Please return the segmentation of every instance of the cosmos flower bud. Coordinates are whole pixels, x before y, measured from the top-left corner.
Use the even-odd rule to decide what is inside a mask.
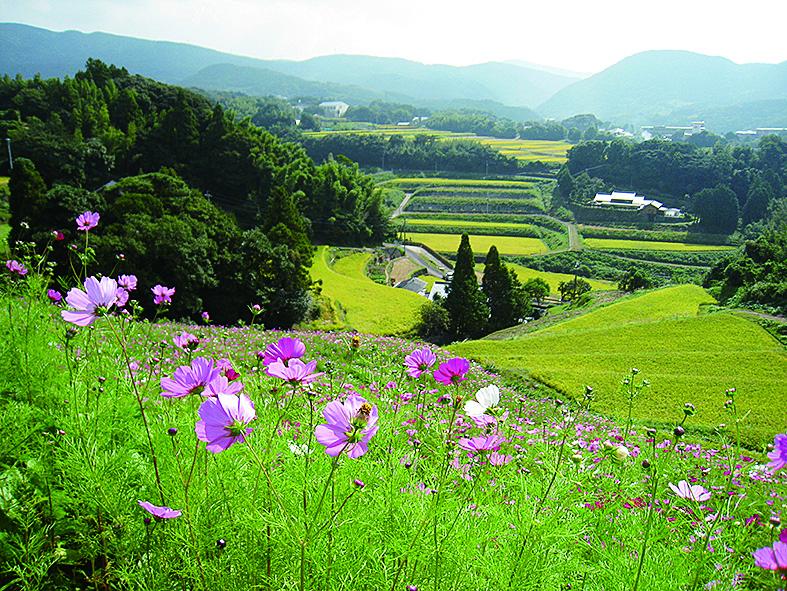
[[[224,549],[226,546],[226,540],[222,539],[218,539],[216,542],[216,546],[220,549]]]
[[[777,528],[781,527],[781,521],[779,516],[777,515],[772,515],[770,519],[770,523],[772,527]]]
[[[365,487],[365,483],[361,480],[359,479],[355,479],[353,482],[354,486],[355,486],[360,489],[362,489]]]
[[[627,447],[623,445],[620,445],[615,448],[613,456],[614,460],[620,463],[624,462],[630,455],[630,453]]]
[[[637,375],[640,371],[637,367],[631,369],[631,373],[634,375]]]
[[[693,416],[696,412],[695,406],[691,403],[686,403],[684,404],[684,408],[683,410],[685,415],[688,416]]]
[[[654,438],[655,438],[657,434],[657,430],[654,428],[649,428],[646,428],[646,433],[649,437]]]
[[[170,436],[174,437],[178,433],[178,429],[175,427],[170,427],[167,432],[169,436]]]
[[[686,434],[685,433],[685,429],[680,425],[679,425],[675,427],[673,432],[675,437],[679,438]]]
[[[642,468],[646,470],[649,470],[651,466],[650,460],[644,459],[641,463]]]

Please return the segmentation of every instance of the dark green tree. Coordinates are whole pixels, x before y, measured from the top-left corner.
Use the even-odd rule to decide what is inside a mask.
[[[28,225],[35,224],[40,217],[41,212],[45,205],[45,196],[47,189],[45,183],[33,162],[25,158],[17,158],[14,163],[14,168],[9,181],[10,194],[9,199],[11,230],[9,236],[9,244],[13,244],[18,240],[28,235],[21,225],[24,221]]]
[[[482,282],[482,290],[485,295],[490,312],[487,330],[496,331],[516,324],[531,311],[530,301],[520,282],[512,270],[501,261],[496,247],[492,245],[486,256],[484,272]]]
[[[729,234],[736,230],[739,214],[739,206],[735,193],[728,187],[723,184],[711,189],[704,189],[696,194],[693,207],[694,212],[700,219],[700,225],[705,231]]]
[[[654,283],[653,277],[643,270],[632,267],[627,271],[624,274],[618,282],[618,288],[622,291],[633,292],[639,289],[646,289],[652,287]]]
[[[489,308],[486,303],[484,293],[480,290],[474,268],[474,257],[468,235],[463,233],[457,253],[456,261],[452,277],[447,290],[447,294],[444,305],[448,313],[449,321],[449,334],[453,340],[478,337],[483,334],[489,317]]]
[[[538,278],[532,278],[525,282],[522,287],[524,291],[528,294],[528,297],[535,300],[540,304],[542,300],[548,296],[551,290],[549,284],[544,279]]]
[[[769,205],[774,196],[770,185],[757,179],[752,185],[747,194],[745,204],[742,210],[742,222],[744,226],[762,219],[767,215]]]

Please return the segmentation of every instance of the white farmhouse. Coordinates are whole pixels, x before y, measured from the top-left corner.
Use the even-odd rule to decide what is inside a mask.
[[[609,206],[622,209],[635,210],[648,217],[652,218],[659,215],[667,217],[681,217],[681,209],[665,207],[662,202],[655,200],[649,199],[631,192],[620,192],[614,191],[610,194],[597,193],[592,201],[592,205]]]
[[[340,101],[327,101],[319,104],[319,108],[322,110],[324,117],[337,118],[343,117],[349,107],[347,103]]]

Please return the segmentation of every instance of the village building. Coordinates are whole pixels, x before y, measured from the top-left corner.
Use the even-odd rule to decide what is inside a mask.
[[[671,208],[665,207],[663,203],[657,200],[649,199],[632,192],[620,192],[614,191],[610,194],[597,193],[592,202],[593,205],[602,206],[606,206],[630,210],[635,210],[645,217],[651,220],[660,216],[672,218],[683,216],[681,210],[677,208]]]
[[[342,118],[351,105],[341,101],[327,101],[319,104],[319,108],[322,110],[324,117],[335,118]]]
[[[396,288],[405,289],[413,292],[417,294],[425,297],[427,284],[424,280],[416,277],[411,278],[407,279],[400,282],[395,285]]]

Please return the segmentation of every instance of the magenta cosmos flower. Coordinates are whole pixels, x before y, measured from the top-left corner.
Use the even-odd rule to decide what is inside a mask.
[[[173,342],[175,346],[183,350],[194,350],[199,344],[199,339],[197,336],[185,331],[180,334],[173,337]]]
[[[218,396],[209,398],[201,405],[198,412],[201,419],[195,424],[195,429],[198,439],[207,443],[206,449],[214,454],[224,451],[237,442],[243,443],[252,430],[248,425],[256,416],[254,406],[250,399],[245,395],[238,396],[226,394],[219,394]]]
[[[460,438],[457,443],[459,447],[468,451],[475,452],[483,451],[498,450],[502,444],[506,441],[505,438],[499,435],[490,435],[486,436],[478,436],[470,438]]]
[[[212,360],[201,357],[197,357],[192,362],[190,366],[182,366],[175,370],[172,378],[162,378],[160,383],[162,388],[161,396],[169,398],[177,398],[184,397],[197,392],[201,393],[210,383],[220,375],[220,370],[217,368]]]
[[[23,264],[16,260],[8,260],[5,265],[8,271],[15,274],[19,275],[21,277],[25,276],[28,272],[27,268]]]
[[[764,547],[757,550],[752,554],[755,560],[755,565],[761,568],[773,571],[781,572],[783,574],[787,574],[787,529],[781,531],[779,540],[769,547]]]
[[[137,287],[138,281],[136,275],[120,275],[117,281],[119,286],[129,291],[134,291]]]
[[[432,351],[429,348],[425,347],[424,348],[415,350],[409,355],[405,357],[404,364],[406,368],[406,373],[413,378],[418,378],[426,371],[433,366],[436,361],[436,357]]]
[[[59,291],[52,289],[47,289],[47,296],[53,304],[60,304],[63,298],[61,293]]]
[[[208,384],[203,392],[203,395],[209,397],[215,397],[223,394],[236,395],[240,393],[243,389],[243,385],[240,381],[231,380],[227,377],[223,375],[219,375]]]
[[[302,383],[306,384],[312,382],[325,373],[323,372],[314,373],[318,362],[314,361],[306,363],[297,358],[291,360],[286,364],[280,360],[272,363],[266,368],[266,372],[269,376],[279,378],[289,383]]]
[[[84,231],[86,232],[98,226],[101,214],[89,211],[86,211],[78,216],[76,219],[77,229],[80,231]]]
[[[60,315],[66,321],[82,327],[92,324],[97,317],[107,313],[110,308],[117,303],[118,295],[118,288],[116,280],[103,276],[100,281],[93,277],[88,277],[84,283],[84,291],[73,287],[66,296],[66,303],[75,310],[63,310]]]
[[[346,451],[349,458],[358,459],[368,451],[368,443],[378,430],[378,410],[362,397],[355,395],[351,395],[343,402],[335,401],[329,402],[323,412],[326,424],[318,425],[315,430],[315,437],[318,442],[326,447],[326,454],[335,457]]]
[[[165,506],[156,506],[146,501],[139,500],[138,505],[144,509],[154,517],[161,519],[169,519],[178,517],[183,513],[179,510],[175,510]]]
[[[442,384],[447,385],[458,384],[466,379],[466,375],[469,370],[470,365],[467,359],[455,357],[441,364],[434,372],[434,379]]]
[[[298,338],[284,337],[275,342],[268,345],[263,354],[263,364],[266,368],[276,361],[281,361],[286,363],[291,359],[303,357],[306,350],[305,346]]]
[[[159,284],[151,288],[154,298],[154,304],[156,305],[167,304],[171,303],[171,299],[175,292],[175,288],[171,288],[163,286]]]
[[[766,455],[771,460],[767,465],[770,470],[774,473],[784,468],[787,464],[787,434],[776,434],[774,442],[774,450]]]
[[[687,481],[681,480],[676,487],[673,483],[669,483],[670,489],[680,498],[701,502],[709,500],[711,497],[711,493],[700,485],[689,485]]]

